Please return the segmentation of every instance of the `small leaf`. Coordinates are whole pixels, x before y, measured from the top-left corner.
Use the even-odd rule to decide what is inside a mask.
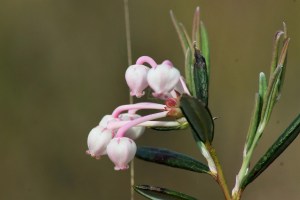
[[[195,53],[194,55],[195,59],[193,77],[193,81],[195,89],[195,93],[194,95],[204,103],[207,108],[208,102],[208,87],[209,83],[207,71],[205,58],[201,55],[200,51],[195,46]]]
[[[183,154],[172,151],[167,149],[150,147],[139,147],[136,154],[136,157],[143,160],[159,164],[166,165],[171,167],[183,169],[196,172],[203,173],[208,173],[210,172],[208,166],[193,158]]]
[[[255,134],[259,124],[260,115],[262,106],[261,102],[261,98],[259,94],[257,93],[255,97],[255,104],[251,119],[249,128],[246,141],[246,144],[245,149],[247,153],[249,149],[251,147],[255,137]]]
[[[149,199],[154,200],[198,200],[195,198],[182,193],[170,190],[165,188],[157,187],[146,185],[137,185],[139,186],[134,186],[134,190],[143,196]]]
[[[189,46],[189,40],[190,40],[187,36],[182,29],[182,27],[180,27],[179,23],[176,18],[173,12],[171,11],[170,10],[170,15],[174,26],[178,35],[183,51],[184,55],[186,54],[186,51]]]
[[[282,35],[283,37],[284,32],[282,31],[277,31],[275,34],[274,42],[273,47],[272,59],[271,63],[270,74],[272,74],[275,70],[277,66],[279,48],[279,44],[281,37]]]
[[[194,139],[197,141],[201,141],[204,143],[209,142],[211,143],[213,139],[214,133],[214,124],[213,119],[208,108],[199,100],[197,98],[189,96],[185,94],[183,94],[180,101],[180,107],[183,113],[190,125],[193,130]]]
[[[267,123],[269,119],[275,103],[276,103],[278,95],[277,90],[278,92],[278,87],[280,83],[280,78],[282,71],[283,66],[278,66],[275,70],[271,77],[269,81],[269,83],[265,96],[263,100],[263,105],[261,117],[261,122],[262,120],[265,124]]]
[[[184,122],[177,126],[168,127],[166,126],[162,126],[150,127],[151,129],[159,131],[166,131],[181,130],[185,129],[189,126],[188,122]]]
[[[200,33],[201,35],[200,30],[200,7],[197,7],[194,14],[193,22],[192,37],[192,41],[195,42],[198,47],[200,47]]]
[[[206,61],[207,71],[208,77],[209,79],[210,73],[210,53],[209,49],[208,34],[205,26],[203,22],[201,21],[200,25],[201,35],[201,52],[204,57]]]
[[[185,59],[185,77],[188,89],[193,95],[195,90],[192,78],[193,76],[194,60],[193,56],[192,49],[188,47],[186,52]]]
[[[267,80],[265,75],[262,71],[259,75],[259,95],[263,100],[265,96],[266,95],[267,87]]]
[[[249,184],[257,178],[274,160],[278,158],[281,154],[294,140],[299,134],[300,132],[300,113],[296,118],[282,134],[267,151],[255,165],[248,175],[246,177],[242,183],[241,186],[242,190],[243,189]]]

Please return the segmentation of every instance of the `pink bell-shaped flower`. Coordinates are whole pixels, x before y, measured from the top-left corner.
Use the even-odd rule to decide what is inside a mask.
[[[156,66],[158,67],[152,68],[150,69],[147,76],[147,80],[150,87],[154,90],[153,95],[154,96],[158,98],[165,99],[169,97],[170,97],[170,92],[173,90],[180,79],[180,72],[174,67],[165,63],[161,64]]]
[[[132,127],[126,131],[125,136],[131,139],[135,140],[141,136],[144,132],[145,131],[145,127],[141,126],[135,126],[133,127]],[[131,121],[141,117],[140,115],[136,114],[135,114],[124,113],[119,115],[119,119],[121,119],[121,121]]]
[[[88,149],[86,152],[88,154],[97,159],[99,159],[101,156],[106,154],[106,150],[107,146],[114,136],[114,134],[112,130],[109,130],[99,126],[97,126],[90,131],[87,141]]]
[[[137,148],[135,142],[129,138],[125,137],[119,137],[111,140],[107,147],[107,152],[108,156],[110,159],[115,165],[114,169],[117,170],[124,170],[129,168],[128,163],[134,158]]]
[[[127,68],[125,75],[126,82],[130,89],[130,95],[132,96],[141,97],[144,95],[144,91],[143,91],[148,85],[147,78],[147,74],[149,70],[149,68],[143,65],[141,65],[135,64],[137,65],[132,65]]]

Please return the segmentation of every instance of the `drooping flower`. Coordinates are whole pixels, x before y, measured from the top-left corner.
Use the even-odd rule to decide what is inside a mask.
[[[175,88],[180,79],[180,72],[174,67],[165,62],[165,63],[158,65],[154,68],[151,68],[148,73],[147,78],[148,83],[150,87],[154,90],[153,95],[153,96],[158,98],[165,99],[169,98],[171,96],[170,92]]]
[[[128,163],[134,158],[137,148],[135,143],[132,139],[125,137],[119,137],[111,140],[107,147],[107,152],[108,156],[110,159],[115,165],[114,169],[117,170],[124,170],[129,168]]]
[[[130,94],[131,96],[142,97],[144,94],[144,89],[147,88],[148,84],[147,79],[147,74],[149,70],[149,68],[143,65],[132,65],[128,67],[125,74],[125,78],[128,86],[130,89]]]
[[[106,154],[106,150],[107,146],[114,136],[114,132],[111,130],[106,129],[100,126],[97,126],[90,131],[87,141],[88,149],[86,152],[88,154],[97,159],[99,159],[101,156]]]

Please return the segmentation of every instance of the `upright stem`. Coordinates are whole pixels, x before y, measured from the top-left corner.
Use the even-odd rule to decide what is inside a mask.
[[[232,200],[231,195],[228,188],[225,177],[224,176],[222,168],[217,156],[216,153],[215,149],[210,145],[212,144],[206,143],[205,145],[211,155],[212,158],[215,164],[217,172],[215,179],[219,184],[222,190],[226,200]]]
[[[128,66],[131,66],[132,64],[132,54],[131,41],[130,26],[129,11],[128,0],[124,0],[124,10],[125,24],[126,34],[126,38],[127,54]],[[134,182],[134,161],[132,160],[131,164],[130,177],[130,181],[131,191],[130,200],[134,200],[134,188],[133,190]],[[133,104],[133,98],[130,94],[129,96],[129,103],[132,104]]]

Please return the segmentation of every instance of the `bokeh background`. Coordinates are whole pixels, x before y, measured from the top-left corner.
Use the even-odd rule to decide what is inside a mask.
[[[91,128],[97,125],[102,116],[109,113],[118,105],[128,103],[128,90],[123,76],[127,66],[123,1],[89,0],[85,1],[63,0],[0,0],[0,7],[0,128],[0,199],[7,200],[66,200],[101,199],[116,200],[130,198],[129,171],[115,172],[112,163],[106,158],[95,160],[85,154],[87,136]],[[219,154],[230,188],[234,183],[235,176],[240,166],[243,146],[257,88],[258,72],[263,71],[268,73],[271,55],[272,42],[275,31],[281,28],[283,20],[287,23],[289,35],[291,39],[288,66],[283,94],[273,113],[270,123],[255,153],[254,160],[258,159],[299,112],[300,92],[299,80],[300,72],[300,0],[290,0],[243,1],[237,0],[221,1],[167,0],[129,0],[132,37],[133,61],[142,55],[149,55],[159,62],[165,59],[170,59],[182,70],[184,59],[178,40],[169,16],[170,8],[174,11],[178,19],[184,23],[187,29],[191,30],[192,16],[196,6],[201,6],[201,17],[208,29],[211,49],[211,71],[210,104],[213,115],[221,118],[216,121],[216,130],[214,144]],[[298,138],[279,159],[260,177],[245,190],[244,200],[257,199],[300,199],[300,142]],[[202,199],[223,199],[222,193],[212,179],[207,176],[156,165],[135,160],[135,180],[137,184],[150,184],[175,189]],[[166,133],[148,131],[136,142],[140,145],[147,145],[165,147],[202,159],[189,131]],[[144,199],[137,195],[135,199]]]

